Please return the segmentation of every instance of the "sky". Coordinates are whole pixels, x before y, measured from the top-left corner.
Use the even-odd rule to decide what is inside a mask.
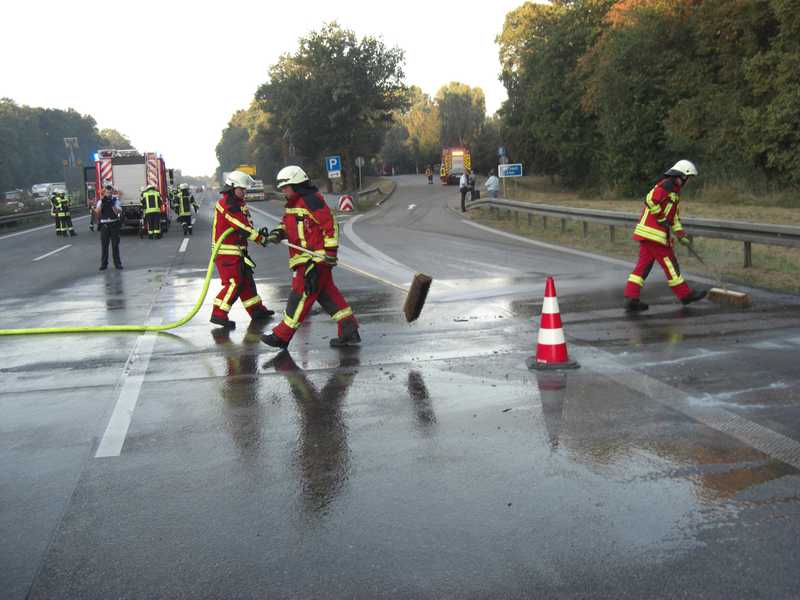
[[[0,95],[25,105],[64,109],[71,108],[94,117],[100,128],[115,128],[127,136],[138,150],[161,153],[168,165],[193,175],[211,175],[217,166],[215,147],[233,112],[248,106],[258,86],[268,80],[268,70],[282,54],[296,52],[299,38],[332,19],[361,36],[380,36],[388,47],[398,46],[406,52],[406,83],[416,85],[432,96],[445,82],[458,81],[484,89],[488,114],[497,110],[506,97],[499,75],[498,46],[494,43],[508,12],[522,4],[523,0],[462,0],[458,2],[383,2],[298,0],[275,2],[239,1],[217,2],[184,0],[79,2],[30,0],[0,4],[3,56],[0,62]]]

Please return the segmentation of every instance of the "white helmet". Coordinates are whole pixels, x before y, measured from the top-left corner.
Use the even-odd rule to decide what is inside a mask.
[[[189,185],[186,183],[181,183],[179,187],[181,190],[185,190],[189,189]]]
[[[281,169],[276,178],[276,189],[280,190],[283,186],[298,184],[309,180],[309,178],[300,166],[290,165]]]
[[[685,178],[691,176],[698,176],[698,171],[695,165],[691,161],[685,160],[680,160],[670,169],[664,174],[669,175],[677,175]]]
[[[241,171],[233,171],[228,173],[224,180],[225,185],[235,188],[237,187],[247,189],[254,185],[254,179],[249,175]]]

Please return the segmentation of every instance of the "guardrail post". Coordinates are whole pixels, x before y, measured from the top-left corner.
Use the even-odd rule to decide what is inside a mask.
[[[752,249],[750,241],[744,241],[744,267],[747,268],[752,267]]]
[[[528,227],[531,227],[532,225],[532,213],[529,212],[527,216],[528,223]]]
[[[615,243],[615,226],[610,224],[609,229],[609,238],[611,243]]]
[[[514,211],[515,221],[515,226],[518,227],[519,227],[519,211]]]
[[[582,235],[585,240],[588,236],[588,222],[584,221],[582,223]]]
[[[542,225],[543,229],[547,229],[547,217],[548,216],[544,215],[542,217]]]
[[[561,220],[561,232],[562,234],[566,232],[566,220],[567,219],[563,218]]]

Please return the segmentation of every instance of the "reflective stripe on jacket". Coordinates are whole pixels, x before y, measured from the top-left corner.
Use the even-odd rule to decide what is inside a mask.
[[[160,212],[160,195],[158,191],[154,190],[143,192],[142,197],[142,204],[145,214],[150,214],[156,212]]]
[[[220,247],[219,255],[223,256],[228,255],[243,256],[246,252],[248,240],[256,240],[260,233],[254,228],[249,216],[245,201],[237,199],[232,192],[226,192],[220,198],[215,205],[214,217],[212,229],[212,243],[216,243],[222,234],[230,227],[234,227],[234,231],[226,237],[224,242]]]
[[[306,190],[303,194],[292,197],[287,201],[285,211],[279,228],[285,231],[288,242],[316,252],[336,256],[338,249],[338,225],[323,197],[318,191]],[[289,248],[289,268],[311,261],[316,262],[323,260],[297,250]]]
[[[658,181],[645,198],[645,204],[638,223],[635,227],[632,239],[639,241],[653,241],[666,246],[669,245],[670,230],[677,232],[683,229],[679,216],[679,208],[681,180],[676,177],[667,177]]]

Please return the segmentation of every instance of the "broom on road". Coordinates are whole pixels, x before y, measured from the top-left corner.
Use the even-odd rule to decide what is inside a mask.
[[[715,287],[710,289],[707,294],[707,299],[717,303],[725,303],[745,307],[750,306],[752,301],[750,294],[728,290],[725,286],[722,281],[721,275],[716,268],[711,268],[694,249],[691,243],[687,242],[681,242],[687,249],[691,255],[701,263],[707,270],[711,272],[716,280],[719,287]]]
[[[403,310],[407,322],[412,322],[420,316],[423,307],[433,280],[430,276],[420,273],[416,273],[409,287],[405,287],[353,266],[338,260],[338,265],[350,271],[392,287],[399,289],[407,293]],[[291,248],[321,259],[325,260],[326,255],[290,243],[284,240],[284,243]]]

